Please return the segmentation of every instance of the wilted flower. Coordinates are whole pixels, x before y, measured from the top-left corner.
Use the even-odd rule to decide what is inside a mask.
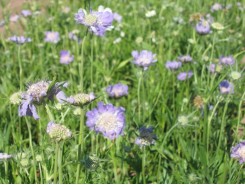
[[[29,10],[22,10],[21,12],[24,17],[27,17],[32,15],[32,12]]]
[[[232,147],[231,152],[231,157],[239,160],[240,164],[244,163],[245,161],[245,141],[243,141],[241,142],[234,147]]]
[[[198,23],[197,22],[196,29],[197,33],[203,35],[209,34],[211,32],[210,23],[207,21],[203,19]]]
[[[140,147],[147,146],[155,144],[157,138],[155,134],[153,132],[153,127],[141,127],[139,130],[140,134],[139,137],[136,138],[135,143],[136,144],[140,146]]]
[[[10,22],[17,22],[20,17],[19,15],[12,15],[10,18]]]
[[[87,104],[91,102],[96,98],[93,92],[92,93],[86,94],[81,93],[71,96],[66,99],[66,101],[73,105],[80,106],[86,105]]]
[[[128,86],[120,83],[117,84],[108,86],[106,89],[106,91],[108,95],[108,96],[114,98],[112,97],[118,98],[123,96],[128,95]]]
[[[203,18],[203,14],[202,14],[198,12],[196,13],[194,13],[190,15],[189,22],[198,21],[199,21]]]
[[[59,32],[58,32],[49,31],[45,32],[45,40],[43,41],[51,43],[55,43],[55,44],[59,42],[60,39]]]
[[[70,138],[72,135],[71,131],[66,127],[64,125],[58,124],[55,123],[51,121],[52,122],[49,122],[47,126],[47,130],[46,130],[51,139],[53,139],[57,142]]]
[[[17,92],[13,94],[10,96],[10,103],[15,105],[19,105],[21,102],[21,98],[22,92]]]
[[[60,53],[60,63],[63,64],[67,64],[71,63],[74,59],[74,56],[70,54],[70,52],[66,50],[62,50]]]
[[[145,15],[148,19],[149,18],[152,17],[156,15],[156,11],[154,10],[150,10],[152,11],[147,11]]]
[[[27,42],[31,42],[32,41],[31,38],[27,38],[23,36],[13,36],[9,38],[8,39],[8,40],[14,42],[18,44],[23,44]]]
[[[180,57],[179,55],[178,60],[184,63],[187,62],[192,62],[193,59],[192,58],[190,55],[183,55],[181,56]]]
[[[111,9],[104,9],[100,11],[92,11],[88,14],[85,9],[80,9],[79,8],[78,13],[75,14],[75,20],[78,24],[82,24],[88,27],[90,31],[99,36],[104,36],[104,35],[106,31],[112,24],[114,18],[113,13],[109,10]]]
[[[182,65],[182,63],[178,61],[167,61],[165,65],[166,68],[170,70],[174,70],[180,68]]]
[[[182,72],[178,74],[177,79],[181,81],[191,78],[193,76],[193,72],[191,71],[187,72]]]
[[[6,153],[0,153],[0,162],[2,160],[6,160],[12,158],[12,155],[10,155]]]
[[[220,82],[219,87],[220,88],[220,92],[223,94],[230,94],[234,93],[234,85],[228,81],[226,80],[222,80],[224,81]]]
[[[151,51],[143,50],[139,52],[137,51],[133,51],[132,53],[133,59],[134,57],[133,63],[141,67],[143,67],[144,70],[147,70],[149,66],[155,63],[156,62],[157,62],[156,58],[156,54],[153,54]]]
[[[235,63],[235,59],[231,56],[223,56],[219,58],[219,64],[226,65],[233,65]]]
[[[222,8],[223,8],[221,4],[217,3],[216,3],[212,5],[211,8],[211,12],[218,11],[218,10],[222,10]]]
[[[200,96],[196,96],[193,101],[194,106],[197,108],[202,108],[204,104],[204,101],[202,97]]]
[[[117,138],[118,136],[123,134],[123,132],[125,125],[125,118],[124,113],[125,109],[122,107],[115,107],[111,104],[103,104],[102,102],[98,102],[98,107],[93,109],[93,110],[87,112],[86,115],[87,119],[86,124],[90,129],[95,131],[97,132],[101,132],[104,136],[105,137],[112,140]]]

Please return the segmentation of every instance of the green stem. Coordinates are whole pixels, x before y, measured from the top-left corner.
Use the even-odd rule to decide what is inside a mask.
[[[21,50],[20,52],[21,48],[22,47],[18,46],[18,53],[17,51],[18,55],[17,53],[18,57],[19,71],[19,77],[20,89],[23,90],[23,75],[22,66],[20,54]]]
[[[145,174],[145,170],[146,158],[146,151],[144,146],[143,148],[143,152],[142,165],[142,175],[143,183],[146,184]]]
[[[57,147],[59,147],[58,152],[58,164],[59,178],[59,184],[62,184],[63,175],[62,170],[62,155],[63,147],[63,143],[59,143],[61,144]]]
[[[55,162],[54,166],[55,164],[54,169],[54,184],[57,184],[57,180],[58,172],[57,173],[58,169],[58,157],[59,153],[58,155],[59,151],[59,146],[57,141],[56,144],[55,149],[56,147],[55,152]]]
[[[141,103],[140,100],[141,102],[140,97],[140,89],[142,81],[142,76],[143,76],[141,72],[138,82],[138,87],[137,91],[138,101],[138,120],[140,123],[141,119]]]
[[[114,144],[112,143],[113,144],[111,150],[111,154],[113,165],[113,169],[115,181],[116,185],[117,183],[118,185],[119,181],[117,173],[117,162],[115,154],[116,154],[116,148],[115,150],[116,147],[114,142]]]

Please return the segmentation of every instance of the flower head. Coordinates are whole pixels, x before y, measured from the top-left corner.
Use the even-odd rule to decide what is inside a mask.
[[[115,12],[114,14],[113,12],[113,19],[116,21],[120,23],[122,20],[122,16],[119,14]]]
[[[128,95],[128,86],[120,83],[117,84],[108,86],[106,89],[106,91],[108,95],[108,96],[114,98],[112,97],[118,98],[123,96]]]
[[[221,4],[217,3],[216,3],[212,5],[211,8],[211,12],[216,12],[214,11],[222,10],[222,8],[223,8]]]
[[[193,72],[191,71],[187,72],[182,72],[178,74],[177,78],[178,80],[183,81],[192,77],[193,76]]]
[[[29,10],[22,10],[21,12],[24,17],[27,17],[32,15],[32,12]]]
[[[47,126],[47,130],[46,130],[51,139],[53,139],[57,142],[70,138],[72,135],[71,131],[66,127],[64,125],[53,123],[55,122],[49,122]]]
[[[182,63],[178,61],[167,61],[165,65],[166,68],[170,70],[175,70],[181,67],[182,65]]]
[[[140,146],[140,147],[147,146],[155,144],[155,142],[157,138],[155,134],[153,132],[153,127],[141,127],[139,130],[140,134],[139,137],[136,138],[135,143],[136,144]]]
[[[231,156],[233,158],[235,158],[239,160],[240,164],[244,163],[245,161],[245,141],[243,141],[241,142],[234,147],[232,147]]]
[[[222,65],[233,65],[235,63],[235,59],[231,56],[223,56],[219,58],[219,63]]]
[[[125,118],[124,113],[125,109],[122,107],[115,107],[111,104],[104,104],[101,102],[99,102],[97,107],[92,110],[87,112],[86,115],[87,119],[86,124],[90,129],[101,133],[107,138],[112,140],[117,138],[118,136],[123,134],[123,132],[125,125]]]
[[[134,57],[133,63],[139,66],[139,67],[143,67],[144,70],[147,70],[149,66],[155,63],[156,61],[157,63],[156,54],[153,54],[151,51],[143,50],[139,52],[137,51],[133,51],[132,53],[133,59]]]
[[[219,87],[220,88],[220,92],[223,94],[230,94],[234,93],[234,85],[228,81],[226,80],[222,80],[224,81],[220,82]]]
[[[6,153],[0,153],[0,162],[2,160],[6,160],[12,158],[12,155],[10,155]]]
[[[59,32],[58,32],[49,31],[45,32],[45,41],[44,39],[45,42],[54,43],[54,44],[58,43],[60,39]]]
[[[241,77],[241,73],[236,71],[232,71],[230,75],[233,80],[237,80]]]
[[[13,36],[9,38],[8,39],[8,40],[16,43],[21,45],[22,44],[33,41],[30,39],[32,38],[27,38],[23,36]]]
[[[66,101],[73,105],[80,106],[86,105],[87,104],[91,102],[96,98],[93,92],[89,94],[85,94],[81,93],[71,96],[66,99]]]
[[[207,21],[203,19],[198,23],[197,22],[196,29],[197,33],[201,35],[205,35],[210,33],[211,31],[210,23]]]
[[[145,15],[147,18],[154,17],[156,15],[156,11],[154,10],[150,10],[152,11],[147,11]]]
[[[179,55],[178,60],[184,63],[187,62],[192,62],[193,59],[192,58],[190,55],[183,55],[181,56],[180,57]]]
[[[22,92],[16,92],[10,96],[10,103],[15,105],[19,105],[21,102],[21,98]]]
[[[62,50],[60,53],[60,63],[63,64],[67,64],[71,63],[74,59],[74,56],[70,54],[70,52],[66,50]]]
[[[10,22],[17,22],[20,17],[19,15],[12,15],[10,18]]]

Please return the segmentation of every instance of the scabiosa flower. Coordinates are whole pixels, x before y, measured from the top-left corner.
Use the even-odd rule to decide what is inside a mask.
[[[8,40],[21,45],[22,44],[33,41],[30,39],[32,38],[27,38],[23,36],[13,36],[9,38],[8,39]]]
[[[108,96],[113,98],[113,97],[117,98],[128,95],[128,86],[120,83],[117,84],[108,86],[106,89],[106,91],[108,95]]]
[[[83,106],[91,102],[96,98],[93,92],[92,93],[86,94],[81,93],[71,96],[66,99],[66,101],[73,105],[78,106]]]
[[[113,19],[116,21],[120,23],[122,20],[122,16],[119,14],[115,12],[114,14],[113,12]]]
[[[175,70],[181,67],[182,65],[182,63],[178,61],[167,61],[165,65],[166,68],[170,70]]]
[[[205,35],[210,33],[211,31],[210,23],[207,21],[203,19],[198,23],[197,22],[196,29],[197,33],[201,35]]]
[[[156,58],[156,54],[153,54],[151,51],[143,50],[139,52],[137,51],[133,51],[132,53],[133,59],[134,57],[133,63],[139,66],[139,67],[143,67],[144,70],[147,70],[149,66],[155,63],[156,62],[157,62]]]
[[[232,71],[230,75],[233,80],[237,80],[241,77],[241,73],[236,71]]]
[[[147,146],[155,144],[157,138],[156,136],[153,132],[153,127],[141,127],[139,130],[140,134],[139,137],[136,138],[135,143],[135,144],[141,146],[139,147]]]
[[[211,63],[208,68],[209,72],[214,73],[216,72],[216,65],[212,63]]]
[[[62,50],[60,53],[60,63],[63,64],[67,64],[71,63],[74,59],[74,56],[70,54],[70,52],[66,50]]]
[[[192,62],[193,59],[192,58],[190,55],[182,55],[184,56],[180,56],[179,55],[178,60],[184,63],[187,62]]]
[[[32,12],[29,10],[22,10],[21,12],[24,17],[27,17],[32,15]]]
[[[178,74],[177,78],[178,80],[183,81],[192,77],[193,76],[193,72],[191,71],[187,72],[182,72]]]
[[[57,142],[70,138],[72,135],[71,131],[66,127],[64,125],[58,124],[55,123],[51,121],[52,122],[49,122],[47,126],[47,130],[46,130],[51,139],[53,139]]]
[[[232,147],[231,156],[231,157],[239,160],[240,164],[241,164],[245,162],[245,141],[243,141],[241,142],[234,147]]]
[[[222,8],[223,8],[221,4],[217,3],[216,3],[212,5],[211,8],[211,12],[216,12],[214,11],[222,10]]]
[[[59,42],[60,38],[59,33],[58,32],[48,31],[46,32],[45,33],[45,40],[43,41],[51,43],[55,43],[55,44]]]
[[[6,160],[12,158],[12,155],[10,155],[6,153],[0,153],[0,162],[2,160]]]
[[[19,15],[12,15],[10,18],[10,22],[17,22],[20,17]]]
[[[91,130],[102,133],[105,137],[111,140],[113,140],[123,134],[123,132],[125,125],[125,119],[124,112],[126,110],[122,107],[115,107],[111,104],[104,104],[101,102],[99,102],[97,107],[92,110],[87,112],[86,115],[87,119],[86,124],[90,129]]]
[[[223,80],[219,85],[220,91],[222,94],[230,94],[234,93],[234,85],[228,81],[227,80]]]
[[[233,65],[235,63],[235,59],[231,56],[223,56],[219,58],[219,63],[223,65]]]
[[[100,11],[92,11],[88,14],[85,10],[79,8],[78,13],[75,14],[75,20],[78,24],[82,24],[88,27],[91,32],[98,36],[104,36],[104,35],[106,31],[112,24],[114,18],[113,13],[109,10],[111,9],[104,9]]]

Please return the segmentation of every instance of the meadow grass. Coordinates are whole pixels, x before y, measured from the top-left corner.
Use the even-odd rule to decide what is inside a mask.
[[[245,183],[244,166],[231,157],[231,148],[244,138],[244,126],[241,121],[244,115],[244,38],[245,29],[244,8],[234,0],[220,1],[223,6],[232,5],[229,9],[224,8],[214,12],[209,11],[214,2],[191,0],[179,0],[175,1],[165,0],[151,0],[79,1],[49,1],[43,6],[37,1],[32,1],[23,5],[23,9],[35,11],[40,10],[40,14],[18,19],[19,29],[11,29],[8,19],[12,12],[4,8],[9,1],[5,0],[2,4],[2,15],[5,23],[0,42],[0,112],[0,151],[14,156],[10,159],[0,161],[0,183],[165,183]],[[80,109],[78,114],[74,114],[75,106],[61,105],[56,101],[36,106],[40,119],[35,121],[32,117],[18,117],[18,105],[11,104],[10,98],[13,93],[26,90],[26,84],[42,80],[54,80],[59,82],[66,81],[69,85],[64,91],[68,96],[81,92],[85,93],[94,92],[97,99]],[[114,140],[110,140],[86,127],[86,112],[96,107],[99,101],[125,107],[126,124],[123,135]],[[74,14],[81,8],[96,10],[100,4],[110,8],[114,12],[118,12],[123,18],[121,23],[113,22],[114,29],[106,32],[104,38],[91,34],[84,25],[75,23]],[[204,14],[211,14],[215,22],[222,24],[225,28],[221,30],[213,28],[211,34],[199,35],[195,29],[195,23],[190,23],[190,16],[198,12]],[[149,50],[156,54],[157,62],[144,71],[132,62],[133,58],[131,54],[133,50]],[[56,142],[50,138],[46,131],[47,125],[51,121],[61,123],[71,130],[73,136],[65,141]],[[139,129],[143,126],[152,126],[157,137],[155,144],[143,147],[136,145],[135,140],[139,135]],[[120,82],[128,86],[128,95],[118,99],[109,98],[105,91],[106,86]],[[192,57],[193,61],[182,65],[180,69],[172,71],[165,68],[166,61],[177,60],[179,56],[188,54]],[[212,74],[209,70],[209,64],[219,64],[219,57],[233,55],[235,61],[234,65],[226,66]],[[60,41],[56,44],[44,43],[45,31],[55,31],[60,33]],[[74,57],[74,61],[67,65],[60,64],[59,55],[61,50],[69,50]],[[14,35],[23,35],[31,38],[32,42],[21,45],[9,42],[7,38]],[[219,85],[222,80],[229,80],[234,86],[234,93],[224,94],[220,92]],[[177,80],[178,73],[192,71],[194,76],[184,81]],[[68,34],[73,30],[78,30],[79,42],[69,39]],[[234,79],[231,75],[235,70],[241,73],[240,79]],[[156,10],[156,15],[148,18],[144,15],[151,10]],[[198,105],[193,99],[198,96],[202,97]],[[69,7],[70,11],[64,13],[64,7]],[[115,42],[119,37],[121,42]]]

